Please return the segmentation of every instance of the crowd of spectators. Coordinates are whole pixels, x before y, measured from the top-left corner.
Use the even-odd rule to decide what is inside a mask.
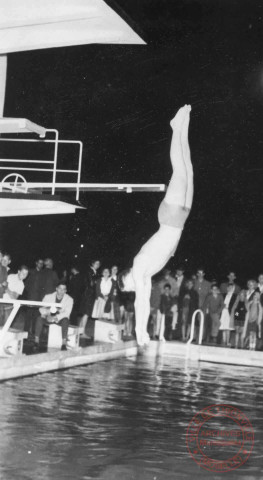
[[[152,287],[151,310],[152,321],[154,325],[153,334],[155,338],[169,340],[176,338],[186,342],[189,338],[193,314],[196,310],[200,310],[204,316],[204,326],[202,336],[203,343],[239,348],[246,348],[253,350],[262,348],[262,337],[263,274],[259,274],[257,279],[248,279],[243,287],[237,284],[235,271],[229,272],[224,282],[220,284],[216,280],[208,281],[205,277],[205,269],[199,268],[195,274],[185,277],[184,269],[180,267],[176,271],[174,276],[169,270],[164,270],[162,279],[153,281]],[[193,337],[198,338],[200,322],[200,312],[196,319],[196,324]]]
[[[262,348],[261,335],[263,295],[263,274],[259,274],[257,279],[249,279],[242,287],[238,284],[234,270],[229,272],[224,282],[220,284],[215,280],[209,282],[205,277],[204,268],[197,269],[196,273],[185,277],[184,267],[178,267],[174,274],[168,268],[152,279],[151,306],[148,329],[152,339],[167,340],[177,339],[185,342],[189,339],[193,314],[198,309],[204,314],[203,343],[254,350]],[[69,323],[82,326],[84,331],[83,338],[89,339],[87,328],[91,319],[102,318],[109,321],[124,325],[124,337],[135,337],[134,292],[122,292],[118,282],[118,265],[101,268],[101,261],[95,258],[86,270],[81,271],[77,264],[59,274],[55,272],[52,258],[36,259],[34,269],[22,264],[15,273],[10,270],[11,258],[9,254],[0,251],[0,299],[26,299],[32,301],[61,303],[61,308],[56,311],[43,307],[27,306],[24,315],[24,328],[34,340],[35,349],[38,349],[43,326],[54,322],[61,326],[63,342],[62,349],[66,349],[67,332]],[[0,324],[4,324],[13,305],[0,303]],[[194,336],[197,340],[199,333],[200,313],[196,318]]]
[[[61,307],[55,311],[45,306],[41,307],[29,305],[22,310],[23,327],[34,341],[34,351],[38,351],[43,327],[51,323],[56,323],[62,327],[62,350],[66,350],[67,337],[69,323],[82,326],[84,331],[82,338],[91,339],[87,334],[87,325],[88,319],[102,318],[117,323],[125,323],[124,335],[131,338],[134,334],[134,304],[135,294],[131,292],[125,294],[121,292],[118,283],[118,266],[114,265],[110,268],[100,268],[102,263],[98,260],[93,260],[85,272],[80,272],[78,265],[72,265],[68,270],[64,270],[60,276],[54,269],[53,258],[36,259],[34,268],[29,268],[25,265],[20,266],[16,273],[11,273],[9,265],[11,261],[10,255],[0,251],[0,299],[21,299],[35,302],[60,303]],[[0,303],[0,325],[3,326],[12,308],[11,304]]]

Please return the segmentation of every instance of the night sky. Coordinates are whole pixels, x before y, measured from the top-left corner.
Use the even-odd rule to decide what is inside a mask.
[[[230,267],[236,269],[240,279],[263,272],[262,229],[263,159],[263,7],[261,0],[117,0],[114,5],[134,29],[147,42],[146,46],[91,45],[9,54],[5,116],[25,117],[46,127],[59,129],[61,139],[83,140],[84,148],[82,182],[168,183],[171,172],[169,153],[171,134],[169,122],[179,107],[187,102],[192,105],[190,137],[195,189],[194,203],[177,252],[171,263],[172,268],[183,262],[189,272],[201,265],[205,268],[208,278],[221,278]],[[53,256],[57,268],[68,267],[76,258],[84,269],[92,257],[99,256],[105,265],[116,263],[123,267],[127,266],[143,243],[157,228],[157,210],[163,194],[158,193],[120,194],[98,192],[81,194],[81,204],[87,208],[74,215],[2,219],[1,245],[13,256],[13,265],[24,262],[31,265],[36,255]]]

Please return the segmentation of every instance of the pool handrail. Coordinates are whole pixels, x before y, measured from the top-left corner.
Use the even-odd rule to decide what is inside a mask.
[[[197,314],[200,314],[200,320],[199,337],[198,344],[201,345],[202,343],[203,334],[204,322],[204,314],[202,310],[200,309],[196,309],[198,310],[195,310],[192,316],[191,326],[190,337],[186,344],[190,345],[192,343],[194,336],[195,325],[195,321]]]

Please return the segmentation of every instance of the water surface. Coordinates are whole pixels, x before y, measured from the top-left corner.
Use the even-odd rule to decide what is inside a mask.
[[[0,443],[0,478],[4,480],[65,480],[69,479],[134,480],[163,480],[201,478],[256,480],[263,478],[263,419],[262,406],[263,400],[262,371],[258,369],[202,363],[198,364],[181,359],[169,358],[157,359],[140,356],[132,359],[121,359],[58,372],[5,382],[0,385],[1,410],[0,415],[1,438]],[[208,405],[216,403],[227,403],[242,409],[252,423],[255,433],[255,445],[251,457],[244,466],[235,471],[221,474],[214,474],[199,467],[191,458],[186,447],[186,433],[188,424],[194,414]]]

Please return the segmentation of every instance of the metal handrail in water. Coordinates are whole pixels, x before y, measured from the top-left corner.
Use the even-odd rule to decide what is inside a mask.
[[[200,309],[196,309],[192,316],[191,328],[189,341],[188,339],[187,344],[190,345],[193,340],[194,336],[195,325],[195,321],[197,314],[200,314],[200,322],[199,335],[199,339],[198,344],[201,345],[202,343],[203,334],[204,322],[204,314],[202,310]]]

